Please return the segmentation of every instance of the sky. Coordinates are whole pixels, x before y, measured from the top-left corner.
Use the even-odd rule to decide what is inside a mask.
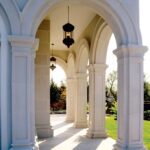
[[[140,25],[142,36],[143,41],[143,45],[147,46],[148,47],[148,51],[146,53],[144,57],[144,72],[146,76],[146,78],[149,82],[150,80],[150,21],[149,17],[150,13],[150,0],[140,0]]]
[[[50,73],[51,77],[50,75],[50,81],[52,78],[54,82],[57,83],[58,86],[61,86],[61,82],[63,82],[65,85],[66,81],[66,75],[63,69],[58,65],[56,65],[56,67],[52,72],[50,69]]]
[[[150,17],[149,19],[150,11],[150,0],[140,0],[140,27],[142,36],[143,44],[144,45],[148,47],[148,51],[146,53],[144,57],[144,73],[146,76],[146,80],[150,82],[150,48]],[[115,37],[112,34],[108,48],[107,58],[106,62],[108,66],[106,73],[106,75],[107,75],[114,70],[118,69],[117,68],[117,61],[116,57],[112,52],[116,47]],[[59,66],[58,65],[52,74],[52,76],[51,76],[55,82],[59,85],[60,85],[61,81],[63,81],[65,82],[66,77],[64,72],[62,68]]]

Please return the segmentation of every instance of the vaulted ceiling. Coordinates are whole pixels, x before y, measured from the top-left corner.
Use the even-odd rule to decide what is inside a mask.
[[[63,37],[63,33],[62,26],[67,23],[67,16],[68,16],[67,12],[68,4],[66,3],[62,3],[50,11],[45,19],[49,19],[50,21],[50,43],[54,43],[55,45],[54,49],[57,50],[68,50],[68,48],[62,43]],[[74,35],[74,40],[76,41],[78,40],[80,36],[92,20],[95,16],[96,14],[90,9],[85,6],[79,5],[69,4],[70,12],[70,18],[69,16],[70,23],[74,25],[75,26]]]

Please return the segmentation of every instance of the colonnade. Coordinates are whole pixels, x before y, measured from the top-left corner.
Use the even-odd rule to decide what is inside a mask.
[[[6,78],[2,78],[5,74],[0,73],[1,80],[0,83],[0,107],[6,109],[5,112],[9,114],[10,121],[6,121],[1,115],[1,127],[6,125],[5,131],[9,133],[1,141],[2,148],[14,150],[30,150],[37,149],[35,139],[35,133],[37,127],[38,134],[41,134],[44,138],[44,134],[50,133],[48,136],[53,134],[48,118],[49,114],[48,107],[49,96],[47,91],[45,100],[41,95],[43,94],[35,95],[35,67],[36,69],[36,82],[39,81],[39,78],[43,78],[44,82],[39,83],[42,89],[43,85],[48,88],[48,54],[46,51],[44,55],[37,52],[37,58],[42,58],[43,61],[35,63],[35,59],[38,42],[35,38],[35,34],[40,23],[45,16],[51,10],[58,4],[61,4],[62,0],[52,1],[30,1],[24,0],[21,2],[1,0],[0,3],[0,17],[6,31],[6,33],[1,32],[6,38],[6,46],[11,59],[7,58],[9,65],[5,68],[10,70],[10,78],[8,75],[8,80]],[[91,0],[87,1],[83,0],[76,0],[76,4],[86,6],[93,10],[98,15],[103,17],[111,28],[115,35],[117,43],[117,49],[113,53],[117,56],[118,70],[118,112],[117,121],[118,125],[117,142],[114,149],[121,150],[144,150],[143,139],[143,56],[147,48],[142,45],[139,27],[139,1],[124,0],[120,1]],[[68,76],[67,82],[68,86],[67,97],[67,121],[74,121],[76,127],[86,127],[88,123],[88,130],[87,135],[92,138],[97,137],[106,137],[105,124],[105,69],[106,71],[105,59],[106,49],[107,41],[105,41],[105,36],[98,36],[96,39],[101,39],[101,44],[98,40],[93,44],[92,39],[95,39],[90,33],[89,29],[87,36],[91,45],[90,46],[90,52],[95,54],[90,54],[89,59],[89,89],[90,99],[89,121],[87,124],[85,106],[87,93],[85,89],[86,85],[85,72],[75,70],[74,76]],[[0,65],[5,64],[6,53],[0,54],[1,60]],[[6,94],[8,89],[9,96],[1,95],[3,90]],[[36,107],[37,112],[35,110],[35,103],[39,105],[42,104],[41,108]],[[99,61],[91,60],[91,57],[100,58]],[[108,25],[106,23],[104,26],[100,27],[101,31]],[[38,117],[36,117],[36,126],[35,125],[35,112],[38,113]],[[0,67],[1,71],[7,72],[4,67]],[[0,51],[4,51],[5,50],[2,44]],[[11,82],[10,84],[7,84],[7,80]],[[97,46],[101,47],[100,52]],[[38,98],[44,102],[39,102]],[[3,115],[4,113],[1,108],[1,112]],[[97,47],[93,50],[91,47]],[[38,120],[41,122],[40,127]],[[4,103],[8,99],[8,103]],[[73,105],[75,109],[71,109]],[[2,124],[2,120],[6,122]],[[39,75],[44,72],[44,75]],[[42,119],[46,117],[48,119]],[[0,22],[0,27],[2,26]],[[43,90],[39,88],[38,90]]]

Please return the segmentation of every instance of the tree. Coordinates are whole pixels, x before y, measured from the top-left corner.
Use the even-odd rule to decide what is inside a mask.
[[[51,80],[50,89],[50,103],[52,107],[52,104],[59,101],[61,92],[59,88],[56,83],[55,84],[53,80]]]
[[[144,82],[144,102],[150,102],[150,83],[149,83],[145,81]]]
[[[117,96],[117,73],[116,71],[112,71],[114,72],[110,73],[106,81],[106,113],[109,114],[116,114],[117,110],[116,106]]]
[[[55,110],[59,110],[66,109],[66,86],[62,83],[64,82],[62,82],[60,87],[58,87],[56,83],[55,84],[53,80],[51,80],[50,89],[50,103],[51,109],[57,111]]]

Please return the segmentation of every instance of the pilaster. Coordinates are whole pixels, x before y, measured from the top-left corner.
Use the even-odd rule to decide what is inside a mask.
[[[12,48],[12,141],[11,150],[31,150],[37,149],[39,148],[35,146],[35,115],[34,88],[34,66],[35,50],[38,44],[38,41],[31,37],[13,36],[9,36],[9,40],[11,44]]]
[[[124,46],[120,47],[116,50],[114,52],[118,59],[118,111],[117,115],[118,129],[118,135],[117,144],[115,145],[115,149],[120,150],[143,150],[145,149],[143,143],[143,80],[144,76],[143,71],[143,56],[146,51],[147,48],[143,46],[134,45],[130,45],[128,46]]]
[[[95,138],[103,138],[107,137],[107,135],[105,129],[105,71],[107,66],[104,64],[91,64],[89,67],[89,111],[90,109],[89,116],[89,128],[87,134],[88,137]]]
[[[86,73],[77,73],[76,76],[76,94],[75,109],[75,127],[78,128],[82,128],[87,127],[87,114],[86,110],[87,100],[87,77]]]

